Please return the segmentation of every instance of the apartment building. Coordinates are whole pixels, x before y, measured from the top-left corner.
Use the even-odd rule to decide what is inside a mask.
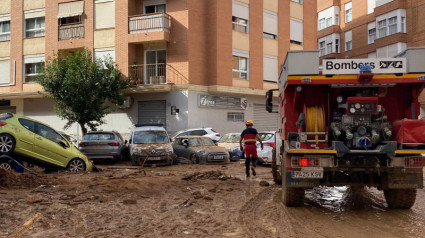
[[[59,51],[66,53],[86,48],[92,51],[95,57],[112,57],[124,75],[130,77],[135,87],[125,92],[127,100],[123,106],[113,106],[114,111],[105,118],[106,124],[99,129],[116,130],[126,135],[136,123],[163,123],[169,132],[198,127],[211,127],[221,133],[240,131],[244,128],[244,120],[253,119],[258,130],[276,130],[279,116],[265,112],[265,91],[276,87],[280,68],[288,49],[317,49],[316,0],[78,0],[0,0],[0,112],[10,111],[44,121],[60,131],[65,123],[55,115],[53,102],[40,96],[41,87],[34,77],[47,59]],[[74,125],[66,132],[76,135],[79,125]]]
[[[320,52],[321,59],[330,58],[336,58],[340,59],[349,58],[390,58],[395,56],[404,50],[408,47],[421,47],[425,46],[425,0],[366,0],[362,1],[352,0],[318,0],[317,18],[318,22],[317,29],[318,48]],[[422,93],[419,100],[425,109],[425,93]]]

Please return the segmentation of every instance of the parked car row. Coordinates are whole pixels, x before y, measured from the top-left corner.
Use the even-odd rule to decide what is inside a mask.
[[[245,157],[239,147],[240,133],[229,133],[220,138],[220,134],[210,128],[199,128],[180,131],[170,138],[165,128],[160,125],[137,125],[131,132],[129,141],[123,139],[117,131],[92,131],[87,133],[76,148],[76,140],[62,132],[58,132],[47,125],[32,119],[10,113],[0,113],[0,168],[6,168],[10,169],[15,165],[9,156],[13,156],[22,161],[40,165],[45,168],[52,167],[68,169],[73,172],[91,171],[93,167],[92,161],[107,160],[117,162],[127,159],[134,165],[147,165],[151,164],[164,165],[170,165],[178,163],[195,163],[199,164],[218,163],[228,163]],[[258,148],[259,161],[265,163],[271,163],[271,159],[275,136],[274,132],[259,132],[265,149]]]

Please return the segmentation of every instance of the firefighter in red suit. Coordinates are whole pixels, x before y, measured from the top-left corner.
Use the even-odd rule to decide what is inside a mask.
[[[257,140],[259,141],[261,145],[261,149],[263,149],[263,144],[259,135],[257,131],[253,126],[253,122],[252,120],[248,120],[244,123],[246,124],[246,128],[242,133],[240,139],[240,149],[244,151],[245,156],[246,176],[250,178],[250,166],[252,162],[251,172],[252,171],[253,176],[256,176],[255,168],[258,159],[256,142]],[[242,145],[242,140],[244,143],[244,148]]]

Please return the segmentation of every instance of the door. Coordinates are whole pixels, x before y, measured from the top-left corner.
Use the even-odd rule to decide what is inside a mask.
[[[157,100],[155,101],[139,101],[138,104],[138,124],[162,124],[163,127],[166,128],[166,101],[164,100]]]
[[[156,84],[165,83],[166,81],[166,50],[157,50],[153,51],[146,51],[145,68],[145,84]]]
[[[254,123],[254,128],[256,128],[258,132],[263,131],[277,131],[279,127],[279,113],[267,113],[265,104],[254,104],[254,119],[253,117]],[[278,111],[278,107],[277,105],[273,105],[273,111]]]
[[[35,132],[35,122],[27,119],[20,118],[18,119],[19,123],[27,130],[23,130],[17,138],[20,144],[18,152],[26,154],[35,157],[34,148],[33,149],[34,144]]]
[[[62,167],[66,167],[69,161],[73,155],[71,151],[70,145],[63,139],[61,135],[51,128],[45,125],[35,122],[36,126],[36,133],[34,141],[34,152],[38,158],[46,162],[57,165]],[[65,142],[68,147],[66,148],[63,147],[58,143],[62,141]]]

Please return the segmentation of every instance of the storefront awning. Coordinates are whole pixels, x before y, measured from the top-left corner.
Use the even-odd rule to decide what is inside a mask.
[[[84,1],[73,1],[75,2],[71,2],[63,3],[59,4],[58,17],[59,18],[64,18],[69,17],[82,15],[84,11]]]

